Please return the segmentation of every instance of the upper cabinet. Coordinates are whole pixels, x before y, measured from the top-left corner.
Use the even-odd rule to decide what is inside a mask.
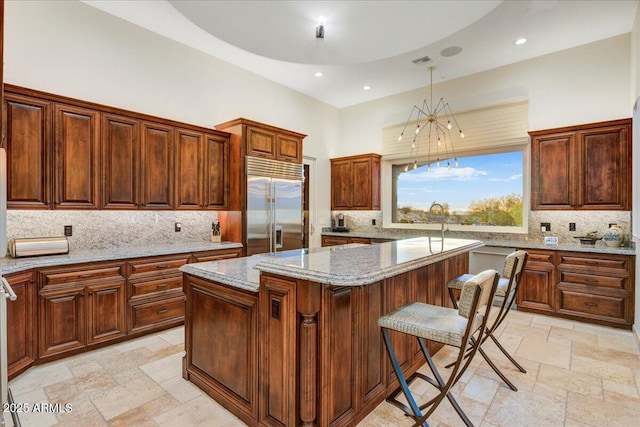
[[[331,159],[331,210],[380,210],[380,154],[368,154]]]
[[[532,171],[531,210],[631,210],[631,118],[613,121],[604,122],[540,131],[530,132],[532,143]]]
[[[49,209],[51,205],[51,160],[52,156],[51,137],[51,103],[47,101],[9,93],[5,93],[3,107],[3,127],[5,134],[5,145],[7,153],[7,207],[18,209]]]
[[[24,209],[199,209],[226,209],[228,204],[229,182],[229,134],[209,129],[22,88],[6,85],[3,117],[8,158],[8,207]]]
[[[241,156],[246,155],[296,163],[302,163],[302,142],[306,135],[241,118],[235,120],[216,125],[216,129],[232,133],[241,137]]]

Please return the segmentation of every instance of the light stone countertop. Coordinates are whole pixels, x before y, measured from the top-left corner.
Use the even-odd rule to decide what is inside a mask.
[[[534,240],[505,240],[481,239],[486,246],[507,247],[511,247],[525,249],[539,249],[569,251],[609,254],[636,255],[635,248],[626,246],[618,247],[608,247],[601,240],[595,245],[582,245],[576,238],[574,243],[562,243],[556,246],[546,245],[543,242]],[[388,239],[395,240],[409,238],[407,236],[397,232],[339,232],[323,231],[321,235],[348,237],[357,237],[375,239]]]
[[[68,254],[18,258],[5,257],[0,259],[0,274],[8,274],[36,268],[83,263],[124,259],[185,253],[226,249],[243,247],[241,243],[229,242],[214,243],[204,242],[194,242],[192,243],[169,244],[163,245],[118,247],[113,249],[75,250],[71,249]]]
[[[253,256],[198,263],[187,264],[181,267],[181,271],[205,279],[210,280],[231,286],[254,292],[258,292],[260,279],[260,271],[255,268],[258,263],[266,263],[285,258],[297,258],[306,254],[314,254],[336,250],[335,248],[324,248],[300,249],[279,252],[274,255],[269,253],[253,255]],[[360,244],[348,244],[340,247],[345,249],[369,245]]]
[[[344,246],[340,245],[324,248],[326,250],[309,253],[302,250],[292,256],[285,252],[265,261],[263,260],[254,266],[258,270],[304,280],[308,280],[335,286],[359,286],[369,284],[424,266],[428,265],[483,246],[482,241],[462,239],[445,238],[443,244],[440,238],[432,239],[431,244],[426,236],[372,245]]]

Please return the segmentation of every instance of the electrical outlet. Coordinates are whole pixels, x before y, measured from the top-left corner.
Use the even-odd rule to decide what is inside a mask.
[[[376,219],[372,219],[372,225],[375,226],[376,224]]]
[[[576,231],[576,224],[574,222],[570,222],[572,223],[569,223],[569,231]]]
[[[68,236],[66,237],[72,236],[72,225],[65,225],[64,228],[64,236]]]
[[[180,232],[181,230],[182,224],[178,222],[176,222],[174,226],[174,231],[176,232]]]
[[[541,226],[541,231],[546,232],[551,231],[551,228],[550,223],[547,223],[545,222],[540,224]]]

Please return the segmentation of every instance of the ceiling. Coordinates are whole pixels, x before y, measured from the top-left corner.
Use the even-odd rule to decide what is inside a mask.
[[[245,69],[336,107],[341,108],[429,85],[429,66],[436,66],[433,73],[434,83],[460,77],[630,32],[640,0],[600,1],[531,1],[517,0],[495,1],[219,1],[162,0],[122,1],[82,0],[87,4]],[[316,30],[321,16],[325,18],[325,38],[316,38]],[[412,60],[429,56],[430,61],[417,66]],[[515,46],[514,40],[525,36],[529,42]],[[323,77],[314,76],[322,71]]]

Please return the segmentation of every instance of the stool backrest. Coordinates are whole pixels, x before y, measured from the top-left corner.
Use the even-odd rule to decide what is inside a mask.
[[[459,315],[468,319],[475,315],[480,308],[485,306],[490,307],[495,293],[495,287],[497,283],[497,270],[490,269],[482,272],[474,276],[466,282],[463,286],[458,304],[458,311]],[[480,296],[476,302],[476,293],[480,290]]]
[[[528,257],[528,253],[523,250],[519,250],[511,253],[506,257],[501,277],[509,279],[511,282],[512,287],[515,287],[518,280],[519,280],[520,274],[526,263]]]

